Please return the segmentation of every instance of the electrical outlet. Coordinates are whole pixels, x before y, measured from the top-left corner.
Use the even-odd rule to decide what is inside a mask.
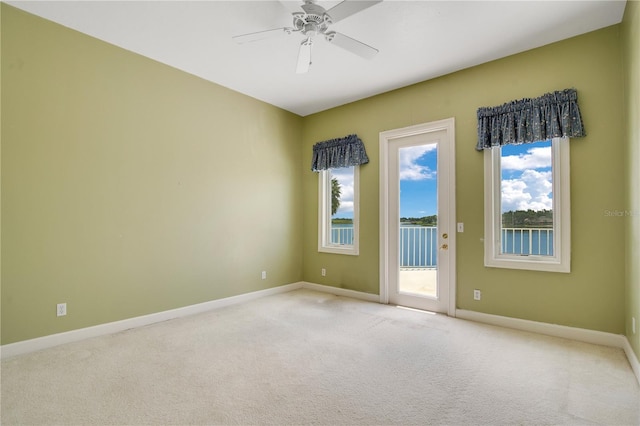
[[[266,271],[262,271],[261,276],[261,277],[264,281],[267,277],[267,273]]]
[[[324,268],[321,269],[321,274],[323,277],[326,276],[326,269]]]
[[[59,303],[61,304],[57,304],[57,317],[64,316],[67,314],[67,307],[66,303]]]
[[[481,300],[481,291],[476,289],[475,291],[474,289],[474,300]]]

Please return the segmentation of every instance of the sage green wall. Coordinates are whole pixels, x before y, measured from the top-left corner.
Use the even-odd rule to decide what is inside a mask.
[[[627,226],[626,233],[626,313],[625,319],[626,329],[626,334],[637,356],[640,360],[640,209],[640,41],[640,1],[628,1],[625,10],[622,29],[624,52],[626,118],[626,128],[627,202],[623,208],[632,214],[625,217]],[[631,318],[636,318],[636,333],[632,333]]]
[[[640,272],[637,264],[640,228],[637,215],[621,220],[604,215],[606,210],[639,210],[638,59],[638,4],[628,1],[624,26],[615,26],[303,118],[297,116],[9,7],[2,3],[1,138],[2,344],[122,319],[298,281],[308,281],[377,294],[379,285],[378,232],[378,132],[446,118],[456,118],[457,220],[465,223],[465,232],[457,235],[458,308],[611,332],[626,333],[639,354],[638,336],[630,333],[630,315],[640,322]],[[588,136],[571,142],[573,273],[562,274],[483,268],[482,154],[475,152],[477,108],[570,87],[577,87]],[[365,142],[371,162],[361,168],[361,236],[360,257],[317,253],[317,176],[309,171],[312,143],[356,132]],[[55,303],[68,302],[69,315],[55,318]],[[473,288],[483,289],[483,300],[475,303],[471,298]],[[260,281],[260,271],[267,269],[268,280]],[[623,91],[623,63],[627,78]]]
[[[621,209],[625,204],[622,79],[619,25],[584,35],[306,117],[303,124],[304,259],[303,278],[307,281],[377,294],[379,290],[379,185],[379,132],[452,117],[456,119],[456,185],[457,221],[465,224],[464,233],[457,234],[457,308],[614,333],[624,333],[625,285],[625,221],[605,216],[605,210]],[[475,151],[477,107],[498,105],[514,99],[539,96],[546,92],[576,87],[588,136],[571,142],[572,260],[572,272],[568,274],[484,268],[483,261],[483,155]],[[361,254],[357,257],[317,253],[317,176],[309,170],[312,146],[317,141],[343,136],[356,132],[365,144],[371,162],[361,167]],[[482,301],[473,301],[473,289],[482,289]],[[321,267],[327,268],[326,278],[320,275]]]
[[[128,318],[299,281],[301,277],[301,117],[7,6],[2,6],[2,344]],[[56,303],[67,302],[68,316],[56,318]],[[261,280],[261,270],[268,270],[267,280]]]

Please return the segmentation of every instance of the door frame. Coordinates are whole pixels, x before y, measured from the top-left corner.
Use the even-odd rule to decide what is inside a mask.
[[[456,310],[456,237],[455,226],[456,220],[455,201],[456,197],[455,186],[455,122],[454,117],[442,120],[426,123],[380,132],[379,137],[380,160],[379,167],[379,179],[380,203],[379,207],[380,223],[380,239],[379,243],[380,251],[380,303],[389,304],[389,291],[388,287],[390,270],[389,265],[389,233],[390,229],[389,222],[389,182],[388,165],[389,147],[390,141],[394,139],[440,131],[445,131],[449,153],[447,166],[448,172],[448,216],[449,230],[438,230],[449,234],[449,244],[448,281],[449,289],[447,315],[455,318]]]

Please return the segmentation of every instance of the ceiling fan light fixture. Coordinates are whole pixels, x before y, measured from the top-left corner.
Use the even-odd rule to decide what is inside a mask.
[[[317,24],[313,22],[310,22],[305,24],[302,30],[302,34],[306,35],[304,36],[312,37],[318,34],[319,30]]]

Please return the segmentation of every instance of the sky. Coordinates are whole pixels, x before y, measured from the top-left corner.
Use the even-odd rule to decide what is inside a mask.
[[[552,210],[552,202],[551,141],[503,146],[501,162],[502,176],[502,212],[514,210]],[[412,147],[400,149],[400,186],[401,190],[400,217],[421,217],[437,214],[437,152],[435,144]]]
[[[336,169],[331,169],[331,178],[336,177],[340,183],[341,189],[341,200],[339,208],[335,215],[331,216],[334,218],[353,218],[354,190],[354,185],[353,168],[338,168]]]
[[[533,210],[552,209],[551,141],[546,141],[519,145],[506,145],[502,147],[501,167],[502,171],[502,212],[513,210]],[[431,144],[400,148],[399,154],[401,199],[400,204],[400,217],[423,217],[437,214],[437,144]],[[353,218],[353,172],[348,169],[332,169],[332,176],[337,177],[341,184],[342,191],[340,208],[333,218]]]
[[[420,217],[433,215],[437,214],[437,148],[436,144],[430,144],[411,147],[401,148],[399,152],[400,188],[401,192],[400,217]],[[341,185],[341,201],[339,209],[333,218],[353,218],[353,173],[349,168],[342,169],[331,169],[332,177],[337,177]]]
[[[501,212],[516,210],[535,210],[552,209],[552,180],[551,157],[551,141],[540,142],[518,145],[506,145],[502,147],[501,169],[502,173],[502,187]]]
[[[400,173],[400,217],[423,217],[437,214],[437,144],[431,144],[400,148],[399,153]]]

